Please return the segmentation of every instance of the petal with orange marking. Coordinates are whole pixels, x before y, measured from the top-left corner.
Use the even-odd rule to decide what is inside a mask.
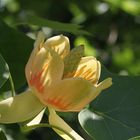
[[[66,36],[60,35],[57,36],[53,36],[55,37],[49,38],[50,39],[46,40],[45,45],[47,47],[49,47],[56,51],[63,59],[70,51],[70,47],[69,40]]]
[[[68,78],[70,79],[65,79],[54,85],[49,89],[48,88],[47,94],[44,94],[43,99],[44,104],[45,104],[54,108],[55,110],[64,112],[71,111],[80,111],[74,108],[78,108],[80,103],[80,106],[84,107],[86,105],[84,104],[81,105],[81,104],[87,97],[88,99],[89,94],[92,92],[92,88],[93,86],[90,82],[85,80],[81,78]]]
[[[74,72],[70,74],[71,73],[65,74],[64,78],[76,77],[80,77],[85,79],[93,83],[93,84],[97,84],[98,81],[100,76],[101,69],[100,62],[96,60],[96,58],[90,56],[88,57],[82,57],[80,61],[78,66],[77,67],[77,68]]]
[[[28,81],[28,83],[31,89],[36,93],[39,98],[41,98],[40,95],[44,93],[44,90],[47,90],[48,87],[53,84],[60,80],[62,78],[64,66],[62,59],[60,57],[56,52],[49,48],[41,48],[39,52],[37,53],[35,58],[32,61],[32,67],[31,65],[30,69],[26,69],[26,77]],[[28,67],[28,62],[27,65]]]
[[[25,69],[26,71],[26,76],[27,74],[29,78],[30,72],[30,70],[33,64],[33,61],[40,50],[43,46],[43,43],[45,39],[45,34],[43,32],[39,32],[37,36],[36,41],[35,40],[33,51],[32,51],[29,59]]]
[[[44,104],[45,104],[54,108],[55,110],[64,112],[73,111],[79,111],[82,109],[93,100],[98,96],[101,91],[109,87],[112,83],[110,78],[102,82],[98,85],[94,85],[90,82],[84,79],[80,78],[71,78],[63,80],[62,81],[53,86],[43,98],[44,98]]]

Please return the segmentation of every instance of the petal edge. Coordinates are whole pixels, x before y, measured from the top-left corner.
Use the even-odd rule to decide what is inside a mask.
[[[30,119],[34,117],[44,109],[44,105],[40,102],[32,92],[28,91],[18,95],[14,96],[0,102],[0,123],[14,123],[23,122]]]
[[[57,115],[54,109],[50,108],[49,109],[49,113],[50,111],[49,118],[49,123],[52,125],[59,127],[64,130],[68,133],[74,138],[76,139],[74,140],[84,140],[81,136],[74,131],[64,120]],[[61,131],[56,129],[53,129],[54,131],[64,139],[67,140],[72,140],[72,138],[71,138],[67,135]]]

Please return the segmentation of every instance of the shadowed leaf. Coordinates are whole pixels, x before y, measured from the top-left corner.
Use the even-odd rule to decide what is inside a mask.
[[[6,82],[9,77],[9,68],[7,64],[1,55],[0,56],[0,89],[2,87],[5,82]]]
[[[79,113],[79,120],[82,126],[85,130],[93,139],[100,140],[127,140],[140,134],[140,124],[139,126],[140,118],[140,92],[139,94],[140,88],[139,84],[140,82],[140,77],[119,76],[111,74],[108,72],[103,68],[102,73],[102,80],[106,77],[112,77],[113,81],[113,83],[112,87],[108,89],[101,93],[101,94],[96,100],[92,102],[90,107],[89,108],[84,110]]]
[[[29,56],[33,47],[33,41],[28,37],[24,34],[12,28],[7,25],[0,19],[0,51],[2,55],[5,59],[7,63],[9,66],[11,74],[13,78],[14,84],[15,82],[15,87],[18,88],[22,86],[25,80],[24,69],[27,62]]]

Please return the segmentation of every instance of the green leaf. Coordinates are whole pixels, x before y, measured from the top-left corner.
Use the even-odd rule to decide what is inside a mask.
[[[33,47],[33,41],[24,34],[12,28],[7,25],[0,19],[0,51],[2,55],[5,59],[9,66],[11,74],[13,78],[13,80],[15,84],[16,89],[22,86],[25,80],[25,76],[24,72],[25,66],[28,60],[30,54]]]
[[[140,13],[140,1],[136,0],[124,0],[126,1],[118,0],[103,0],[109,3],[112,7],[120,8],[126,12],[133,15],[139,15]]]
[[[115,75],[108,72],[103,68],[102,69],[102,75],[101,79],[103,79],[106,77],[112,77],[113,81],[113,83],[112,87],[108,89],[101,93],[101,94],[96,100],[92,102],[89,108],[84,110],[79,113],[79,119],[80,123],[85,130],[93,139],[100,140],[127,140],[138,135],[140,135],[140,88],[139,84],[140,82],[140,78],[138,75],[137,77],[121,76]]]
[[[65,65],[64,70],[64,75],[70,73],[74,72],[76,69],[80,60],[82,59],[80,58],[84,56],[84,46],[82,45],[77,47],[76,47],[70,51],[70,52],[66,57],[64,60],[64,67]]]
[[[9,68],[6,62],[0,54],[0,89],[2,87],[5,82],[6,82],[9,77],[10,73],[9,72]]]
[[[140,140],[140,136],[138,136],[136,137],[131,138],[128,140]]]
[[[82,26],[74,24],[68,23],[63,23],[51,20],[45,19],[42,18],[34,15],[28,14],[27,13],[24,23],[27,24],[36,25],[41,27],[44,26],[49,27],[53,29],[58,31],[62,31],[71,33],[76,34],[91,35],[90,33],[81,29],[82,27]]]
[[[127,1],[122,1],[121,5],[120,5],[123,10],[131,14],[135,15],[139,15],[140,13],[140,1],[132,0],[134,1],[130,0],[125,0]]]
[[[7,140],[7,139],[3,131],[1,129],[0,131],[0,140]]]

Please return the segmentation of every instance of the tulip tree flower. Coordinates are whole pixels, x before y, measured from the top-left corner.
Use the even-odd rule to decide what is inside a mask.
[[[101,91],[111,86],[112,82],[112,78],[108,78],[103,81],[98,83],[100,77],[101,67],[100,62],[95,58],[91,56],[85,57],[84,56],[83,46],[77,47],[70,52],[70,47],[69,40],[66,36],[60,35],[50,38],[46,40],[44,34],[40,32],[35,42],[33,50],[25,68],[25,72],[29,88],[26,92],[7,99],[0,102],[0,123],[17,123],[26,122],[27,127],[32,125],[39,124],[43,115],[45,109],[48,107],[49,113],[49,122],[51,126],[57,126],[52,128],[63,138],[67,140],[73,139],[68,135],[69,133],[74,139],[79,140],[83,140],[83,138],[79,135],[61,118],[56,114],[56,111],[65,112],[78,112],[82,109],[99,95]],[[61,131],[62,130],[66,130],[67,134]],[[55,127],[62,128],[60,130]]]

